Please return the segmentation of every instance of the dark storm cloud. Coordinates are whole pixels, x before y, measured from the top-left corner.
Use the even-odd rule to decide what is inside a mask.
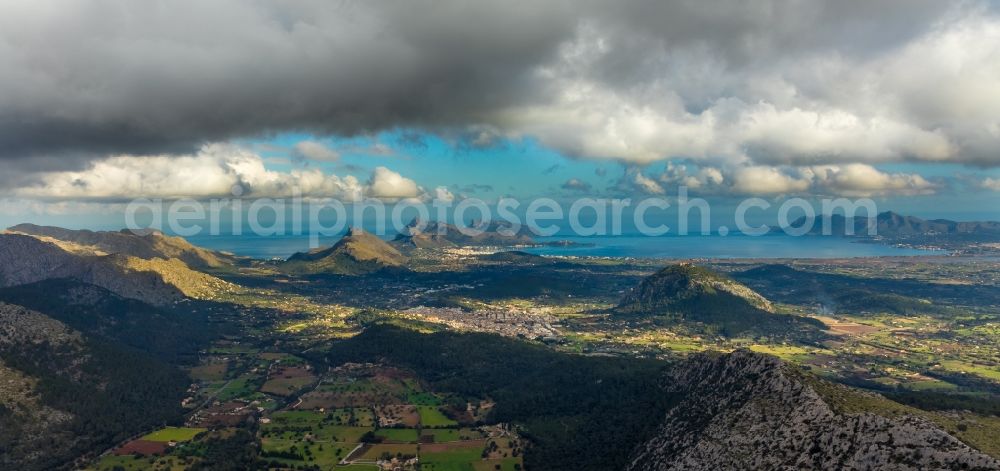
[[[460,126],[470,123],[473,114],[534,97],[525,83],[527,72],[550,55],[559,42],[573,32],[574,20],[558,13],[559,5],[519,8],[509,4],[489,4],[404,2],[383,4],[321,1],[281,3],[218,1],[153,5],[147,2],[7,3],[0,14],[0,147],[5,158],[55,154],[84,157],[113,153],[171,153],[189,151],[206,142],[292,129],[338,134],[351,134],[400,126]]]
[[[932,133],[960,148],[989,149],[995,138],[940,110],[945,106],[914,91],[878,108],[831,82],[812,79],[835,67],[817,59],[831,57],[861,67],[925,35],[957,8],[945,2],[652,1],[546,1],[478,2],[180,1],[168,3],[111,0],[70,2],[8,2],[0,7],[0,155],[22,171],[80,168],[88,159],[113,154],[189,153],[205,143],[293,130],[340,136],[402,127],[472,137],[472,143],[487,145],[508,134],[531,134],[566,154],[641,162],[672,155],[730,155],[729,160],[754,159],[738,150],[748,147],[793,163],[803,155],[899,160],[918,153],[904,146],[878,141],[857,149],[804,149],[736,127],[746,115],[758,116],[760,103],[773,104],[777,110],[845,110],[853,116],[906,121],[903,111],[915,109],[913,121],[900,124],[899,135],[918,135],[944,150],[922,158],[948,158],[955,154]],[[700,119],[719,127],[701,137],[678,127]],[[648,115],[637,116],[635,106],[648,106]]]

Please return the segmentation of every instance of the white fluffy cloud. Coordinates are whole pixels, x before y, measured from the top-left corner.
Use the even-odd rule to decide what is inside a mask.
[[[262,158],[250,150],[235,145],[208,145],[195,155],[138,157],[130,156],[118,156],[96,161],[87,169],[80,171],[50,172],[39,174],[36,183],[14,189],[14,197],[52,200],[86,200],[111,201],[138,198],[204,198],[240,196],[284,198],[298,195],[309,198],[334,198],[346,201],[356,201],[366,197],[396,199],[420,196],[422,191],[415,182],[385,167],[377,167],[366,184],[351,176],[339,176],[325,173],[317,169],[294,170],[283,172],[267,169]]]
[[[414,181],[403,176],[385,167],[381,166],[375,168],[368,183],[367,196],[375,198],[386,199],[402,199],[419,197],[423,192]]]
[[[788,174],[775,167],[759,166],[741,167],[733,173],[733,180],[732,191],[739,194],[760,195],[798,193],[805,193],[810,187],[812,181],[801,176]]]
[[[626,171],[625,182],[637,190],[641,193],[653,195],[661,195],[665,193],[664,188],[655,180],[646,176],[640,170],[633,168]]]
[[[672,193],[678,186],[684,186],[694,193],[705,195],[819,195],[835,197],[864,197],[884,195],[928,195],[936,193],[942,184],[929,181],[918,174],[900,173],[888,173],[866,164],[827,165],[821,166],[778,166],[756,165],[723,168],[677,165],[670,163],[655,180],[636,169],[628,169],[618,184],[618,190],[657,194]],[[649,182],[653,182],[657,185],[650,192]]]
[[[682,185],[695,190],[710,190],[720,186],[724,183],[726,179],[721,170],[711,167],[706,167],[698,168],[696,172],[689,174],[688,168],[683,165],[677,165],[671,162],[668,162],[664,171],[658,178],[659,182],[669,185]]]
[[[991,166],[1000,165],[1000,75],[1000,19],[979,8],[957,9],[911,41],[871,54],[847,54],[823,48],[734,64],[701,41],[665,43],[656,37],[634,32],[609,32],[596,22],[579,29],[575,40],[564,45],[557,61],[540,69],[539,75],[553,93],[552,100],[506,109],[502,116],[507,127],[537,137],[546,144],[578,157],[611,158],[642,164],[677,157],[729,165],[809,165],[911,161],[954,161]],[[606,70],[612,64],[628,70],[641,76],[620,77]],[[621,57],[642,57],[640,65]],[[778,185],[795,183],[779,178]],[[621,81],[608,81],[609,73]]]
[[[455,200],[455,195],[446,187],[442,186],[438,186],[435,190],[433,195],[433,199],[438,201],[445,202],[451,202]]]
[[[862,164],[851,164],[842,166],[813,167],[810,171],[814,185],[824,193],[845,196],[867,196],[891,194],[898,195],[920,195],[933,194],[939,189],[939,185],[931,182],[917,174],[895,173],[889,173],[883,172],[871,166]]]
[[[980,182],[979,187],[985,189],[1000,192],[1000,179],[990,177],[984,179]]]
[[[313,141],[300,141],[293,146],[293,156],[297,158],[311,160],[327,162],[335,161],[339,159],[339,153],[319,142]]]

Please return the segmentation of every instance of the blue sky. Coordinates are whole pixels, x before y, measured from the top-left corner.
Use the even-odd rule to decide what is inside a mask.
[[[574,160],[542,146],[533,139],[504,140],[488,147],[477,147],[456,141],[448,141],[433,134],[405,131],[391,131],[372,136],[345,138],[323,138],[301,133],[289,133],[269,138],[243,141],[248,145],[261,149],[262,155],[278,159],[288,159],[290,150],[296,143],[307,140],[320,142],[341,153],[337,162],[306,162],[306,165],[320,168],[327,172],[366,178],[375,166],[386,166],[428,187],[445,186],[481,198],[494,198],[505,195],[524,197],[535,195],[557,196],[557,190],[567,179],[576,178],[589,182],[596,187],[607,186],[613,179],[621,176],[623,167],[614,161]],[[268,163],[269,168],[286,171],[303,164],[292,161]],[[606,169],[606,177],[600,177],[594,173],[598,169]],[[383,154],[375,150],[376,146],[383,146],[389,153]]]
[[[659,174],[668,163],[698,168],[695,164],[683,159],[669,160],[638,166],[610,158],[572,158],[545,147],[533,138],[503,139],[489,146],[477,147],[454,140],[447,140],[433,134],[398,130],[375,135],[345,138],[319,137],[306,133],[287,133],[267,138],[238,141],[259,149],[262,156],[277,159],[266,164],[271,169],[286,171],[303,165],[322,169],[327,172],[366,178],[375,166],[387,166],[427,187],[485,185],[491,186],[493,191],[479,190],[481,194],[493,197],[510,194],[520,197],[539,195],[557,196],[563,183],[574,178],[590,183],[596,190],[608,188],[630,167],[639,168],[647,174]],[[985,168],[954,163],[887,163],[873,166],[887,173],[918,174],[926,178],[958,185],[965,178],[975,179],[987,177],[1000,178],[1000,168]],[[316,141],[340,152],[338,162],[295,162],[289,159],[291,148],[300,141]],[[983,191],[980,198],[972,198],[970,202],[986,203],[1000,201],[995,195]],[[904,203],[906,199],[884,197],[884,201]],[[990,207],[974,207],[969,212],[988,211]],[[962,197],[970,196],[974,191],[960,191]],[[945,212],[958,208],[940,208]]]
[[[447,186],[455,192],[486,200],[508,195],[517,198],[546,197],[565,199],[581,196],[608,197],[635,197],[643,194],[609,191],[630,167],[649,175],[661,174],[667,164],[697,166],[686,160],[669,160],[638,166],[612,159],[590,159],[572,158],[545,147],[533,138],[505,139],[486,147],[476,147],[453,139],[447,140],[432,134],[397,130],[376,135],[347,138],[324,138],[304,133],[289,133],[264,139],[246,140],[246,144],[263,149],[262,154],[282,161],[267,164],[272,169],[286,171],[302,165],[320,168],[327,172],[367,178],[375,166],[387,166],[427,187]],[[873,166],[886,173],[918,174],[943,186],[932,195],[872,195],[872,199],[889,210],[931,218],[981,219],[1000,218],[1000,193],[971,187],[976,181],[985,178],[1000,178],[1000,168],[984,168],[954,163],[888,163]],[[287,162],[290,148],[304,140],[316,141],[341,151],[337,162]],[[577,179],[592,185],[594,191],[584,194],[563,190],[562,185],[570,179]],[[725,205],[739,198],[732,195],[699,194],[694,190],[693,195],[704,197],[712,202]]]
[[[589,159],[571,158],[544,146],[534,139],[497,139],[488,146],[473,146],[457,138],[444,138],[431,134],[397,130],[373,135],[345,138],[323,137],[307,133],[285,133],[261,138],[236,140],[233,144],[252,150],[260,156],[268,170],[285,173],[303,169],[319,169],[325,174],[356,177],[360,182],[369,179],[374,168],[384,166],[414,181],[423,189],[446,187],[456,195],[490,201],[509,196],[524,200],[539,197],[553,198],[567,204],[579,197],[632,198],[636,200],[653,195],[620,183],[630,169],[652,177],[662,174],[669,165],[685,165],[696,170],[696,165],[680,160],[659,162],[641,166],[608,159]],[[896,163],[874,166],[880,171],[887,173],[917,174],[942,185],[933,195],[872,195],[881,210],[890,210],[927,218],[949,218],[961,220],[1000,219],[1000,193],[968,187],[969,183],[987,177],[1000,178],[1000,170],[979,168],[958,164],[931,164]],[[82,210],[35,211],[29,208],[22,212],[8,211],[0,216],[0,224],[7,226],[22,222],[59,225],[80,228],[113,229],[124,225],[118,210],[98,210],[88,207]],[[736,204],[746,195],[691,191],[692,197],[705,197],[712,205],[713,226],[724,225],[731,221]],[[304,141],[321,143],[339,155],[332,161],[309,160],[296,155],[295,145]],[[757,212],[753,219],[773,224],[776,206],[793,195],[764,195],[775,207]],[[592,186],[590,191],[572,191],[561,187],[572,178]],[[665,197],[672,198],[677,189],[664,182]],[[818,195],[804,195],[819,208]],[[662,212],[663,217],[674,217],[674,208]]]

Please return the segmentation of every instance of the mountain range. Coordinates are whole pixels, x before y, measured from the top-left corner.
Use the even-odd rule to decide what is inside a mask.
[[[0,287],[26,284],[48,279],[63,278],[72,278],[105,288],[123,297],[141,300],[153,305],[165,305],[182,300],[186,297],[209,298],[219,292],[231,289],[232,285],[210,275],[193,270],[177,258],[158,258],[144,259],[120,253],[97,255],[68,251],[55,243],[28,235],[6,233],[0,235]]]
[[[837,214],[830,215],[829,233],[833,235],[852,235],[862,237],[869,235],[869,227],[874,227],[878,236],[889,237],[976,235],[1000,238],[1000,222],[988,221],[980,221],[962,222],[944,219],[934,219],[928,220],[887,211],[880,213],[875,217],[847,217]],[[815,235],[824,234],[823,216],[818,216],[808,234]],[[789,225],[796,228],[801,227],[807,223],[807,218],[802,216]]]
[[[157,231],[133,231],[126,229],[119,231],[106,231],[72,230],[57,227],[28,224],[21,224],[8,228],[6,232],[23,234],[50,241],[70,251],[93,255],[120,254],[145,259],[179,259],[192,268],[202,269],[207,268],[220,268],[234,263],[237,258],[231,255],[210,251],[193,245],[181,237],[167,236]]]
[[[488,224],[476,222],[467,228],[463,229],[457,226],[440,221],[423,221],[419,219],[414,219],[407,225],[406,229],[393,240],[394,245],[404,248],[436,248],[458,246],[512,246],[533,244],[534,240],[524,228],[516,231],[510,226],[495,221]]]
[[[456,226],[438,221],[422,222],[415,218],[407,227],[405,231],[388,242],[358,227],[353,227],[336,243],[332,246],[294,254],[278,267],[283,270],[293,273],[318,274],[359,275],[383,271],[403,270],[415,249],[440,249],[452,247],[485,246],[505,247],[532,244],[534,240],[525,233],[507,233],[507,227],[497,223],[478,227],[475,234],[466,234]]]
[[[680,469],[1000,469],[1000,463],[950,435],[930,415],[870,393],[824,381],[811,372],[747,350],[692,355],[682,360],[644,366],[634,378],[624,374],[629,359],[562,354],[541,345],[493,336],[439,333],[432,336],[378,326],[364,329],[357,337],[332,347],[330,355],[370,355],[352,360],[379,361],[386,357],[423,372],[432,381],[483,397],[498,398],[498,413],[537,421],[535,432],[565,433],[565,422],[588,416],[602,430],[616,416],[641,422],[627,397],[669,406],[642,420],[650,427],[626,431],[629,471]],[[240,288],[210,274],[230,266],[236,259],[189,245],[185,240],[152,234],[96,233],[21,225],[0,237],[0,469],[51,469],[109,447],[142,430],[179,420],[179,403],[190,381],[178,366],[189,365],[219,332],[185,299],[212,299],[216,293]],[[756,290],[724,274],[689,263],[671,264],[643,279],[610,310],[616,318],[685,327],[724,337],[769,336],[814,341],[824,337],[820,321],[784,313]],[[352,229],[334,246],[292,256],[277,267],[292,273],[329,273],[349,275],[405,270],[413,240],[387,242],[360,229]],[[805,275],[789,267],[768,264],[736,275],[754,287],[768,282],[804,285]],[[505,252],[480,258],[514,266],[515,270],[548,262],[542,257],[518,252]],[[858,283],[829,276],[812,279],[802,290]],[[536,408],[539,400],[548,401],[544,410],[565,415],[543,418]],[[886,217],[895,226],[925,227],[913,222]],[[579,360],[599,370],[576,372]],[[540,395],[530,391],[539,383],[552,386]],[[551,418],[552,428],[537,426]]]

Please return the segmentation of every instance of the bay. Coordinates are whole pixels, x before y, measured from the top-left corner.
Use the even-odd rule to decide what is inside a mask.
[[[900,256],[943,255],[942,251],[924,250],[861,242],[841,237],[809,236],[795,237],[784,234],[771,234],[758,237],[736,234],[726,236],[712,235],[663,236],[655,237],[636,235],[580,237],[557,236],[536,238],[541,243],[568,241],[579,245],[561,246],[549,245],[519,249],[535,254],[557,256],[656,258],[671,259],[708,258],[728,259],[733,258],[834,258]],[[284,259],[295,253],[310,250],[310,236],[303,235],[263,236],[247,234],[243,235],[200,235],[188,237],[190,243],[210,249],[260,259]],[[320,246],[325,247],[337,242],[338,237],[319,238]]]

